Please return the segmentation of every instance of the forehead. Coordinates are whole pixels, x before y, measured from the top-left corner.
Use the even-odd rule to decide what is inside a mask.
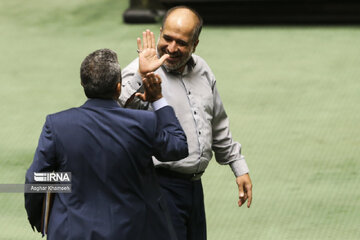
[[[193,36],[196,24],[196,21],[192,12],[183,9],[179,9],[171,13],[167,18],[164,24],[163,29],[163,34],[165,34],[174,37],[183,39],[185,38],[190,40]]]

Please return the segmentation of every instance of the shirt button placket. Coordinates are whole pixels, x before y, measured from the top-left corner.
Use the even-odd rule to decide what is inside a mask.
[[[190,102],[191,108],[193,112],[193,115],[196,127],[197,132],[199,139],[200,155],[202,154],[202,150],[201,152],[202,146],[202,142],[200,137],[201,133],[200,129],[199,131],[200,124],[198,114],[198,112],[196,108],[196,104],[193,102],[193,98],[190,89],[187,89],[188,98]]]

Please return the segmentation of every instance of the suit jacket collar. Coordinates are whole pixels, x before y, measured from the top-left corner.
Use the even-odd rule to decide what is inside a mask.
[[[80,107],[87,107],[91,108],[94,107],[111,108],[119,108],[121,107],[118,103],[117,101],[110,99],[104,99],[94,98],[90,98]]]

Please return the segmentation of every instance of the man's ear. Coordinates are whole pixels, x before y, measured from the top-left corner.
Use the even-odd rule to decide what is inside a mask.
[[[194,53],[199,42],[199,39],[194,42],[193,53]]]
[[[119,81],[116,86],[115,97],[116,101],[120,96],[121,92],[121,84]]]

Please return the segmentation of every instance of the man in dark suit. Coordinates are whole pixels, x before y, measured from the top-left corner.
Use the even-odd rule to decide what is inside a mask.
[[[164,240],[175,239],[164,200],[161,194],[154,170],[152,156],[169,161],[180,160],[188,155],[186,136],[176,118],[173,110],[166,102],[161,93],[161,78],[153,73],[148,74],[143,80],[146,91],[141,97],[152,103],[155,112],[124,109],[116,103],[121,91],[121,72],[116,53],[106,48],[94,52],[85,58],[81,66],[81,83],[88,99],[84,105],[47,116],[36,151],[33,162],[26,174],[26,183],[34,183],[34,172],[71,172],[71,193],[55,193],[48,228],[48,239],[107,239],[128,240],[145,239]],[[41,232],[41,212],[44,194],[36,193],[25,193],[25,204],[30,224]]]

